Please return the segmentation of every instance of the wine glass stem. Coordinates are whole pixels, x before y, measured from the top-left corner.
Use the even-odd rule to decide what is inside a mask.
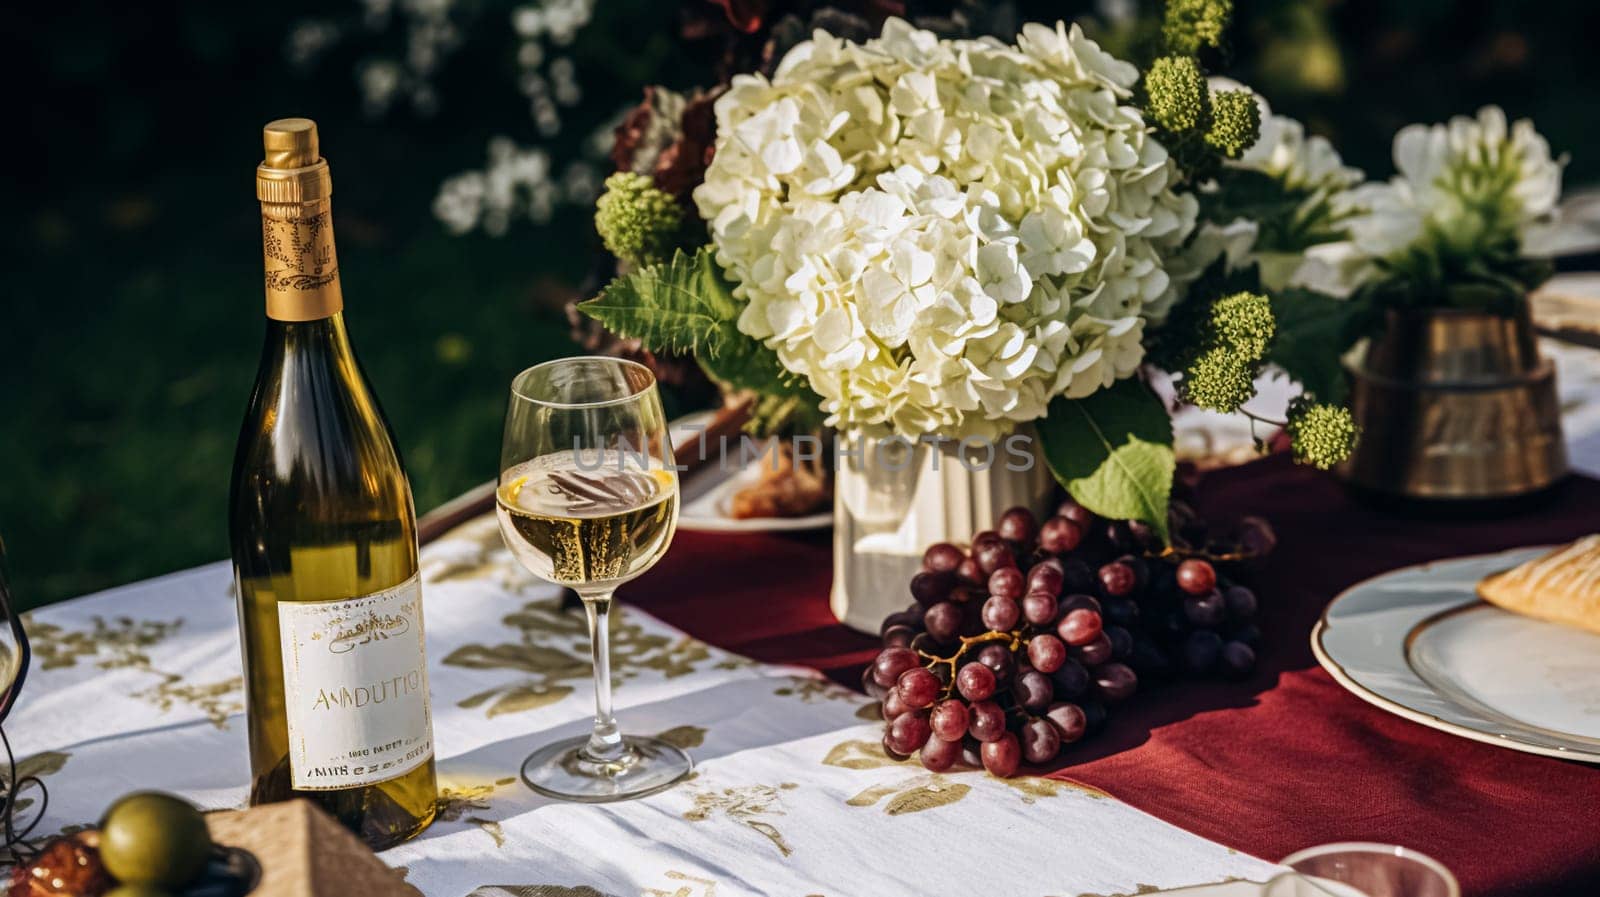
[[[616,762],[625,758],[629,752],[613,715],[609,646],[609,617],[612,601],[612,592],[608,591],[594,596],[582,596],[587,618],[591,643],[594,677],[596,710],[593,729],[584,752],[590,759],[601,762]]]

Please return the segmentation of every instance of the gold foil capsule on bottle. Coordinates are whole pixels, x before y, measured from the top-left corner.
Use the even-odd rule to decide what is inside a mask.
[[[316,123],[306,118],[285,118],[268,123],[263,130],[264,159],[256,171],[256,185],[262,213],[267,317],[288,322],[324,319],[343,309],[331,220],[331,178],[327,162],[321,157]]]

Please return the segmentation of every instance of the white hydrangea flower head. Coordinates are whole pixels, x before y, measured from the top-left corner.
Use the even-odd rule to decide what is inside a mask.
[[[718,139],[714,158],[694,198],[723,264],[748,302],[739,329],[772,345],[787,368],[809,378],[834,426],[858,432],[995,436],[1043,415],[1052,397],[1084,397],[1135,371],[1143,357],[1142,330],[1162,318],[1193,275],[1176,276],[1163,263],[1192,233],[1199,207],[1194,195],[1176,189],[1181,174],[1128,101],[1139,72],[1103,51],[1076,27],[1027,25],[1013,47],[992,39],[947,41],[891,18],[878,38],[859,45],[819,31],[787,54],[771,77],[738,75],[716,105]]]
[[[1458,116],[1443,124],[1412,124],[1397,132],[1392,149],[1398,174],[1388,182],[1363,185],[1352,198],[1365,211],[1351,222],[1351,238],[1362,254],[1384,259],[1412,249],[1427,240],[1436,251],[1458,256],[1470,256],[1499,241],[1512,238],[1521,247],[1529,230],[1552,219],[1560,196],[1562,163],[1551,157],[1549,145],[1528,119],[1509,125],[1502,109],[1487,105],[1473,118]]]

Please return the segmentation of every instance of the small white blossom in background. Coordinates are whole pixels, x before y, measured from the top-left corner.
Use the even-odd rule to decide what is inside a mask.
[[[405,69],[393,60],[376,59],[363,62],[357,67],[357,79],[363,99],[363,106],[368,115],[375,117],[382,114],[393,106],[405,80]]]
[[[434,113],[441,102],[432,80],[452,54],[459,50],[478,8],[460,0],[360,0],[360,16],[342,22],[327,18],[308,19],[291,26],[284,53],[291,65],[307,71],[343,39],[356,34],[374,36],[396,31],[403,46],[400,54],[371,56],[357,64],[355,75],[366,113],[376,118],[405,103],[422,116]],[[525,217],[536,223],[546,223],[560,205],[590,205],[599,191],[601,176],[595,162],[609,152],[615,121],[608,122],[585,141],[580,158],[554,161],[545,148],[519,146],[505,137],[490,141],[485,169],[457,174],[442,183],[433,205],[435,214],[452,234],[479,230],[497,236],[504,234],[513,220]],[[593,17],[598,0],[534,0],[512,8],[504,22],[517,36],[518,85],[528,101],[528,113],[541,137],[552,138],[562,130],[561,108],[577,106],[583,98],[577,63],[561,49],[570,46]]]
[[[583,94],[576,78],[576,66],[571,58],[563,55],[552,58],[546,44],[562,48],[572,43],[583,26],[591,21],[597,0],[540,0],[514,9],[511,18],[513,29],[522,42],[519,48],[518,61],[521,70],[518,81],[522,93],[528,97],[530,114],[543,137],[554,137],[561,129],[560,107],[576,106]]]
[[[334,22],[314,19],[297,22],[291,26],[286,41],[285,52],[288,62],[295,68],[303,70],[308,69],[321,55],[338,42],[343,32]]]
[[[1510,239],[1519,251],[1525,250],[1529,231],[1552,220],[1560,197],[1562,164],[1551,157],[1549,145],[1526,118],[1509,126],[1503,109],[1488,105],[1473,118],[1458,115],[1446,124],[1406,126],[1396,134],[1392,150],[1398,174],[1388,182],[1363,185],[1352,198],[1365,211],[1350,222],[1351,239],[1358,253],[1387,260],[1412,251],[1462,258],[1485,254]]]
[[[404,48],[397,55],[376,55],[359,63],[355,76],[368,114],[377,118],[404,101],[422,116],[436,112],[440,101],[432,80],[447,59],[462,46],[467,26],[478,11],[474,5],[454,0],[361,0],[362,13],[356,21],[343,23],[325,18],[303,20],[291,26],[284,53],[293,66],[306,71],[348,34],[362,32],[375,35],[397,30]],[[542,136],[552,137],[562,129],[559,108],[575,106],[583,99],[575,63],[569,56],[552,54],[550,47],[568,47],[592,18],[598,0],[536,0],[510,10],[509,24],[520,41],[517,56],[519,88],[529,101],[529,112]]]
[[[524,218],[536,224],[547,224],[560,206],[591,206],[600,192],[604,174],[599,163],[609,149],[615,127],[627,110],[623,109],[601,124],[584,142],[583,156],[561,164],[542,148],[520,146],[508,137],[496,137],[489,141],[485,168],[448,177],[441,185],[432,205],[434,214],[452,234],[459,235],[479,230],[490,236],[504,236],[513,221]]]
[[[431,80],[446,59],[462,44],[463,32],[456,22],[455,0],[361,0],[361,15],[354,21],[337,21],[328,18],[308,19],[291,25],[284,54],[294,67],[306,72],[345,37],[355,33],[380,34],[398,26],[403,47],[399,54],[366,58],[357,65],[355,76],[367,115],[378,118],[400,103],[408,103],[418,114],[429,115],[437,110],[439,99]]]
[[[560,185],[551,179],[551,159],[543,149],[518,147],[510,138],[496,137],[488,145],[488,163],[485,169],[453,176],[443,183],[434,203],[434,214],[454,233],[461,234],[478,228],[493,236],[503,235],[514,218],[526,217],[538,223],[549,221],[558,201],[562,199]]]
[[[773,346],[786,367],[809,378],[833,424],[848,431],[995,435],[1042,416],[1054,396],[1083,397],[1133,373],[1143,358],[1142,329],[1163,317],[1184,286],[1163,264],[1195,228],[1196,197],[1174,190],[1180,173],[1128,100],[1139,73],[1072,28],[1027,25],[1015,47],[991,39],[946,41],[892,18],[879,38],[858,45],[820,32],[787,53],[772,78],[741,74],[716,104],[718,138],[715,156],[694,198],[739,295],[750,300],[739,328]]]

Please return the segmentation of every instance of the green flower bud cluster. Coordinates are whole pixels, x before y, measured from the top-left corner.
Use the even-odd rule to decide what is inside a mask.
[[[1152,119],[1163,128],[1174,133],[1196,132],[1206,127],[1211,117],[1210,97],[1205,78],[1195,57],[1174,55],[1158,58],[1151,65],[1145,77],[1145,88],[1148,98],[1146,109]]]
[[[632,172],[617,172],[606,179],[603,193],[596,203],[595,226],[607,249],[619,259],[636,266],[648,266],[665,260],[677,246],[683,225],[683,210],[671,195],[655,187],[650,177]]]
[[[1219,47],[1232,12],[1231,0],[1168,0],[1163,30],[1167,55],[1155,59],[1146,71],[1143,84],[1143,104],[1147,117],[1161,128],[1161,138],[1180,165],[1195,180],[1214,175],[1221,158],[1238,159],[1258,140],[1261,123],[1260,109],[1250,90],[1210,90],[1197,55],[1203,47]]]
[[[1180,391],[1184,400],[1196,406],[1228,413],[1235,411],[1255,395],[1255,365],[1248,363],[1244,358],[1219,348],[1201,353],[1185,370]]]
[[[1211,124],[1205,135],[1205,141],[1219,153],[1230,159],[1238,159],[1254,144],[1260,135],[1261,119],[1260,107],[1249,90],[1226,90],[1213,92],[1211,96]]]
[[[1193,405],[1222,412],[1235,412],[1255,394],[1254,382],[1275,332],[1275,322],[1267,296],[1241,291],[1214,301],[1193,336],[1197,349],[1184,367],[1180,390],[1183,399]]]
[[[1228,347],[1242,356],[1258,361],[1264,357],[1275,334],[1276,322],[1268,297],[1257,293],[1239,292],[1217,300],[1210,309],[1209,321],[1213,334],[1212,341],[1215,345]]]
[[[1232,0],[1167,0],[1162,31],[1167,47],[1173,52],[1193,57],[1204,47],[1218,47],[1232,14]]]
[[[1320,469],[1326,469],[1347,459],[1354,449],[1359,433],[1349,409],[1335,405],[1316,402],[1313,395],[1305,394],[1291,401],[1285,430],[1290,436],[1293,454],[1297,463],[1311,464]]]

